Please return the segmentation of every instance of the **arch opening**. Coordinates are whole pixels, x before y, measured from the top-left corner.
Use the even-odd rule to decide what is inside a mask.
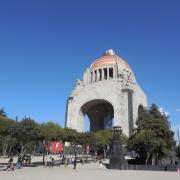
[[[99,99],[95,99],[97,100],[93,100],[86,103],[81,107],[81,111],[85,118],[85,131],[86,130],[95,132],[101,130],[108,129],[112,128],[113,124],[114,114],[114,109],[111,103],[105,100]],[[86,121],[90,120],[88,121],[90,122],[86,122]],[[86,126],[89,125],[89,127]]]

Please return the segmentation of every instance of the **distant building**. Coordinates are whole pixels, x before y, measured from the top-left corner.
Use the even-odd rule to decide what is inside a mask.
[[[112,127],[113,126],[121,126],[124,133],[128,136],[132,134],[138,114],[139,105],[147,106],[147,100],[145,94],[138,84],[136,80],[133,72],[130,66],[123,58],[119,56],[111,49],[108,49],[104,55],[97,59],[88,67],[84,73],[82,80],[77,80],[76,85],[69,98],[67,102],[66,119],[65,126],[75,129],[79,131],[84,131],[84,124],[85,116],[87,115],[90,121],[90,131],[96,131]]]

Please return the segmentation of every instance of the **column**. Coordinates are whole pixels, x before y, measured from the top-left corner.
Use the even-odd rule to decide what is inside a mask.
[[[100,76],[99,69],[97,69],[97,81],[101,80],[100,79]]]
[[[115,68],[113,68],[113,78],[116,78]]]
[[[107,68],[107,81],[109,78],[109,68]]]
[[[98,79],[96,78],[98,77],[97,72],[97,70],[95,70],[95,83]]]
[[[95,72],[93,70],[93,82],[95,82]]]
[[[133,90],[129,89],[123,89],[122,92],[127,93],[128,101],[128,108],[127,106],[128,110],[128,117],[129,131],[129,136],[131,136],[133,134],[134,126],[133,111]]]
[[[102,67],[102,80],[104,80],[104,69]]]
[[[91,70],[90,77],[90,82],[93,82],[93,72]]]

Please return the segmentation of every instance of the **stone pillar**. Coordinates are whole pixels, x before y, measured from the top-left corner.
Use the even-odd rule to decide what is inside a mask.
[[[99,71],[99,80],[102,80],[102,72],[100,68]]]
[[[95,69],[94,71],[94,82],[96,82],[97,77],[97,73]]]
[[[91,70],[90,75],[90,82],[94,81],[93,80],[93,72]]]
[[[131,136],[133,134],[134,128],[133,111],[133,91],[131,90],[129,90],[128,95],[128,105],[129,119],[129,136]]]
[[[116,74],[114,66],[113,69],[113,78],[116,78]]]
[[[98,68],[97,70],[97,81],[101,80],[100,79],[100,73]]]
[[[131,136],[133,134],[134,126],[133,111],[133,90],[129,89],[124,89],[121,91],[127,93],[128,99],[128,108],[127,106],[128,110],[128,115],[129,129],[129,136]]]
[[[107,80],[110,79],[109,76],[109,68],[107,68]]]
[[[93,70],[93,82],[95,82],[95,72]]]
[[[104,80],[104,68],[102,68],[102,80]]]
[[[85,130],[85,121],[84,123],[85,119],[85,118],[81,110],[78,114],[77,122],[76,127],[77,131],[82,132],[86,131]]]
[[[98,81],[98,71],[96,69],[96,81]]]
[[[90,80],[91,76],[91,73],[89,69],[88,69],[87,73],[88,71],[87,76],[87,83],[89,84],[91,81],[90,82],[91,78]]]

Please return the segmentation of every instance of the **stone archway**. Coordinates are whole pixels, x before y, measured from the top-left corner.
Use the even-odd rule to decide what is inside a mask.
[[[85,117],[85,115],[87,115],[89,119],[90,123],[90,131],[96,132],[96,131],[105,129],[112,128],[113,125],[114,111],[113,105],[109,102],[105,100],[101,99],[97,99],[89,101],[82,105],[80,110],[82,115]]]

